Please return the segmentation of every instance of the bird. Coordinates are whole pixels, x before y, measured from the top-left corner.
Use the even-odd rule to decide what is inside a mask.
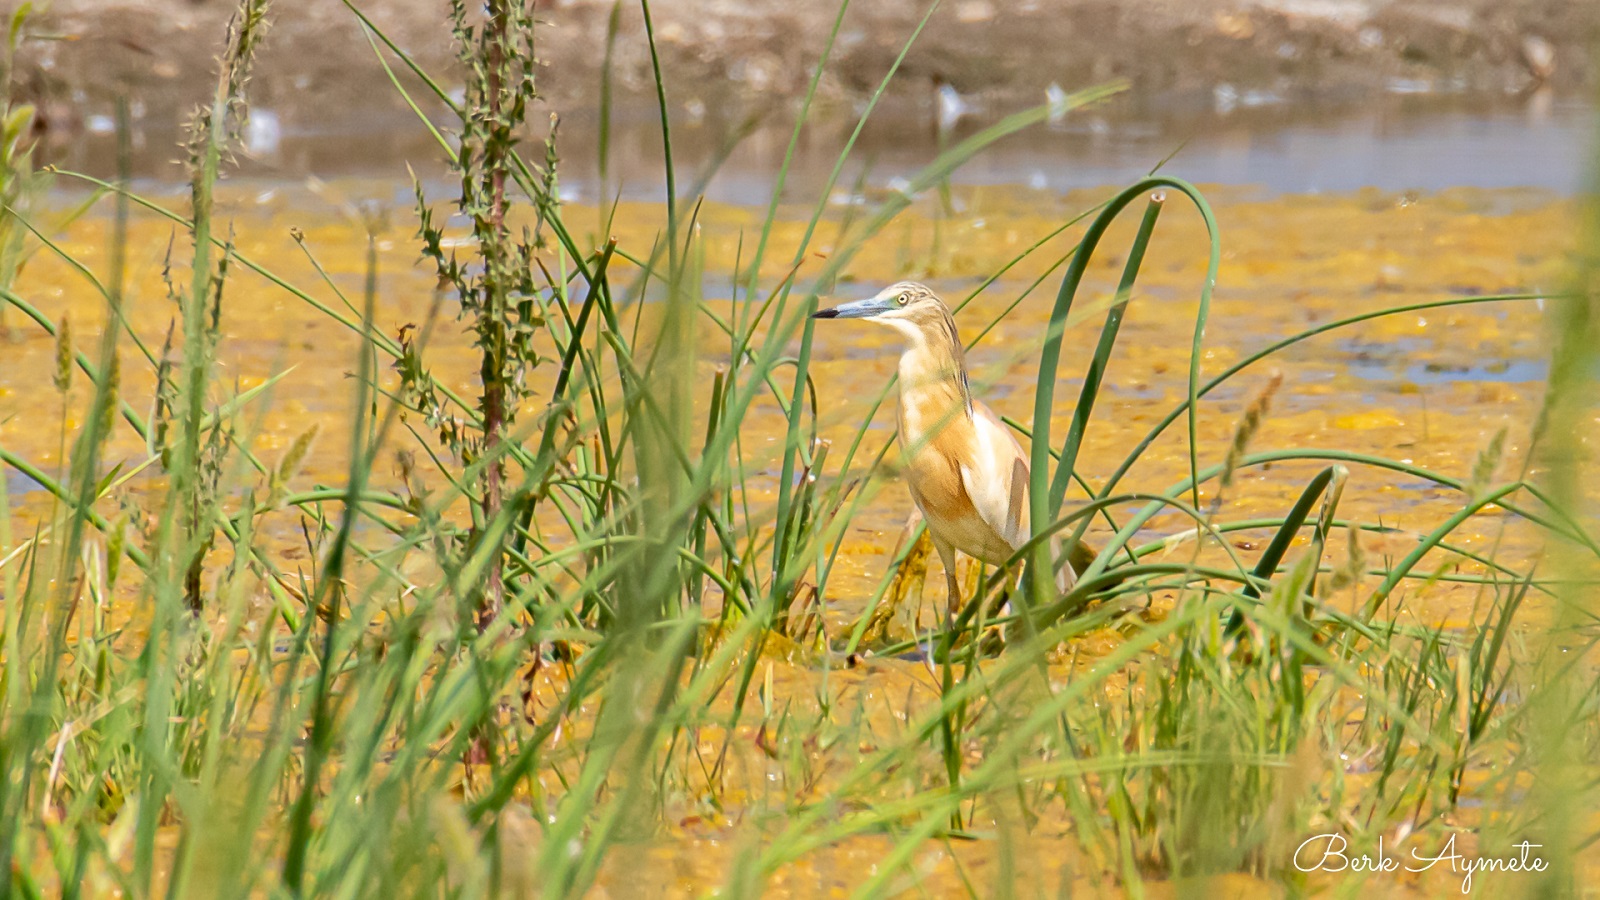
[[[964,351],[950,308],[931,288],[909,280],[889,286],[872,297],[816,311],[813,319],[864,319],[892,327],[905,341],[899,361],[898,438],[902,449],[904,478],[944,566],[948,595],[948,614],[953,622],[963,606],[955,573],[956,551],[995,566],[1003,566],[1031,537],[1029,514],[1029,459],[1015,435],[987,405],[973,396],[965,364]],[[1062,566],[1057,581],[1059,589],[1069,589],[1077,580],[1071,564]],[[1078,550],[1072,561],[1081,567],[1083,551]]]
[[[936,75],[933,80],[936,112],[935,119],[935,134],[941,138],[948,137],[960,120],[975,111],[974,106],[940,75]]]

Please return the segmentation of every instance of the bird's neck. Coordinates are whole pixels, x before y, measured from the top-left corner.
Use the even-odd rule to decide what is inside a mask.
[[[953,320],[947,314],[940,320],[908,331],[906,347],[899,360],[899,374],[902,408],[916,408],[921,414],[919,419],[951,421],[958,417],[971,417],[972,401],[964,364],[963,348],[955,331]]]

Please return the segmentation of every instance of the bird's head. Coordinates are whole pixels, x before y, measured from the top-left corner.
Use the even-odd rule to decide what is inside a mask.
[[[950,312],[941,299],[928,287],[916,282],[902,281],[885,288],[873,297],[843,304],[816,312],[812,317],[819,319],[869,319],[893,327],[914,342],[931,330],[942,332],[953,329]]]

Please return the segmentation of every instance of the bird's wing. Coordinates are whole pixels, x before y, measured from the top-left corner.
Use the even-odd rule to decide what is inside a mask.
[[[1011,432],[987,406],[975,402],[973,419],[976,446],[961,467],[963,486],[982,520],[1013,550],[1021,546],[1029,538],[1028,493],[1029,467],[1020,444]]]

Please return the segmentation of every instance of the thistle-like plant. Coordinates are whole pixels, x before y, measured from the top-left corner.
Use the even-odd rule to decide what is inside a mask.
[[[475,552],[502,511],[506,478],[506,440],[514,423],[518,404],[529,395],[528,374],[541,362],[533,338],[545,326],[532,276],[538,231],[525,228],[516,236],[506,221],[510,203],[508,184],[519,161],[514,150],[530,104],[536,99],[532,7],[524,0],[486,0],[483,22],[471,24],[464,0],[453,0],[450,18],[466,80],[466,101],[461,105],[459,140],[452,164],[461,181],[457,209],[469,220],[475,259],[464,261],[449,248],[418,183],[417,201],[422,255],[435,265],[440,282],[459,301],[459,316],[468,320],[480,355],[478,421],[464,424],[446,412],[410,332],[401,331],[402,356],[397,362],[405,398],[424,415],[441,440],[476,473],[476,510],[467,552]],[[475,595],[476,621],[481,630],[499,612],[504,594],[502,558],[498,552],[490,555],[481,588]]]

